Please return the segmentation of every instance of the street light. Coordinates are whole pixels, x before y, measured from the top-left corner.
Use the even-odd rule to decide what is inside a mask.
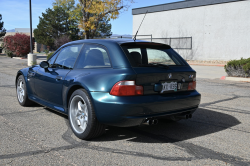
[[[33,54],[32,41],[32,13],[31,4],[31,0],[29,0],[29,4],[30,18],[30,53],[28,55],[28,66],[32,66],[32,65],[36,64],[36,56],[37,55]]]

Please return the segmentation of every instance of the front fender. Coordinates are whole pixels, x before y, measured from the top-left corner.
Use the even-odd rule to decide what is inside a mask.
[[[16,77],[15,82],[15,86],[17,86],[17,80],[20,75],[23,75],[25,80],[27,92],[28,94],[32,94],[32,89],[31,91],[30,82],[28,80],[28,76],[29,72],[36,72],[38,66],[36,64],[35,66],[24,68],[18,71]]]
[[[29,68],[24,68],[20,70],[19,70],[16,75],[15,84],[16,87],[17,85],[17,80],[20,75],[23,75],[25,77],[23,78],[27,77],[27,75]],[[25,80],[25,81],[26,81],[27,80]]]

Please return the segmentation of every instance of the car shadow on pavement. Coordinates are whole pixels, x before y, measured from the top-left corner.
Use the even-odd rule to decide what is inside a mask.
[[[211,149],[194,144],[186,140],[222,131],[237,125],[241,123],[237,119],[230,115],[207,109],[199,108],[194,115],[193,119],[172,123],[165,121],[160,121],[158,125],[154,126],[146,126],[125,128],[113,127],[108,127],[106,134],[98,138],[89,141],[85,141],[73,138],[73,134],[68,122],[67,116],[55,112],[50,109],[45,109],[58,115],[65,119],[66,124],[68,128],[62,136],[62,139],[69,143],[62,146],[45,149],[42,149],[11,154],[6,154],[0,155],[0,159],[10,159],[36,155],[56,151],[64,151],[68,149],[77,149],[81,148],[98,151],[131,156],[135,156],[147,158],[151,158],[164,161],[186,161],[206,159],[213,160],[217,160],[234,165],[249,165],[245,159],[211,150]],[[180,156],[174,157],[166,155],[163,156],[144,152],[122,149],[118,147],[108,147],[92,144],[90,143],[93,142],[116,141],[121,140],[142,143],[171,143],[187,152],[191,157]]]
[[[176,122],[168,121],[170,120],[160,119],[158,124],[149,126],[144,125],[133,127],[121,127],[107,126],[106,133],[99,137],[94,139],[89,140],[92,142],[101,142],[110,141],[125,140],[133,142],[148,143],[171,143],[183,141],[190,139],[195,138],[222,131],[242,123],[234,117],[230,115],[212,110],[203,108],[198,108],[193,115],[193,118],[187,120],[183,120]],[[61,117],[65,119],[66,125],[68,126],[67,135],[72,138],[73,133],[68,122],[67,116],[58,112],[52,110],[48,108],[44,108],[48,111]]]
[[[125,140],[134,142],[147,143],[172,143],[186,140],[222,131],[237,125],[241,123],[236,118],[230,115],[223,113],[214,111],[209,109],[199,108],[193,115],[193,119],[183,120],[176,122],[172,122],[165,120],[161,119],[157,125],[147,126],[129,127],[125,128],[108,126],[104,135],[98,138],[90,140],[93,141],[99,142],[106,141],[110,141]]]

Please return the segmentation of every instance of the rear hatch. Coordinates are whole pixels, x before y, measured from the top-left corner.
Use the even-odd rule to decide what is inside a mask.
[[[155,94],[186,94],[190,91],[195,89],[196,84],[195,80],[196,76],[196,72],[188,65],[184,59],[169,46],[164,44],[140,42],[136,42],[132,43],[126,43],[121,45],[130,63],[137,75],[136,80],[136,85],[143,85],[144,95]]]

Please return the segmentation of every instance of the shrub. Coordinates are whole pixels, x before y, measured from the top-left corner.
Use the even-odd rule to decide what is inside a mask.
[[[2,49],[6,52],[5,53],[7,56],[12,58],[13,56],[13,52],[7,49],[6,45],[7,44],[3,43],[1,45]]]
[[[7,56],[12,58],[13,57],[13,53],[9,50],[5,49],[5,52]]]
[[[47,49],[44,50],[44,51],[47,56],[49,54],[49,50]]]
[[[55,53],[53,52],[49,53],[47,55],[47,60]]]
[[[18,33],[13,36],[6,36],[3,40],[4,44],[4,48],[8,51],[9,51],[18,56],[24,56],[28,54],[30,50],[30,37],[27,35]],[[34,44],[33,42],[33,46],[34,48]]]
[[[227,76],[240,77],[250,77],[250,58],[246,59],[241,58],[240,60],[233,60],[229,61],[225,67],[224,66],[226,73],[229,75]]]

